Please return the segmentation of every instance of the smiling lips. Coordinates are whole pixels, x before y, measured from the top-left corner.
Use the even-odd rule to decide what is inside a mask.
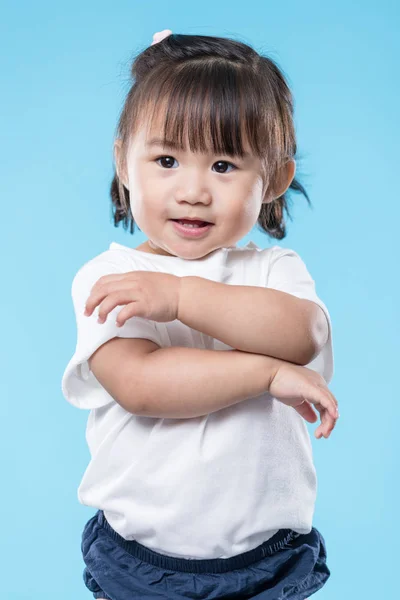
[[[204,233],[208,231],[212,228],[213,224],[202,221],[196,221],[185,219],[181,220],[171,220],[174,224],[174,228],[180,233],[187,237],[192,237],[197,238],[203,236]]]
[[[178,222],[185,224],[187,223],[191,224],[191,223],[203,226],[204,224],[208,225],[212,224],[212,223],[202,219],[195,217],[191,218],[187,218],[173,219],[171,220]]]
[[[175,222],[188,227],[197,228],[203,227],[211,224],[203,221],[193,220],[194,221],[188,220],[183,219],[181,220],[176,220]]]

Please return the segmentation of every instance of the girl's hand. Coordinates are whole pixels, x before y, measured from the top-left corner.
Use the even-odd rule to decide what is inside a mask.
[[[305,367],[282,361],[271,381],[268,392],[286,405],[293,407],[303,418],[312,423],[316,421],[318,417],[311,405],[312,403],[320,413],[321,421],[321,425],[315,430],[315,436],[318,440],[323,436],[327,439],[335,426],[339,415],[337,410],[338,404],[336,399],[329,390],[322,376],[312,370]]]
[[[127,319],[136,316],[160,322],[167,322],[177,319],[181,277],[165,273],[144,271],[131,271],[126,273],[105,275],[98,280],[92,288],[86,304],[84,315],[90,316],[97,305],[99,305],[98,322],[102,323],[106,320],[107,316],[116,306],[127,305],[118,312],[116,324],[121,327]]]

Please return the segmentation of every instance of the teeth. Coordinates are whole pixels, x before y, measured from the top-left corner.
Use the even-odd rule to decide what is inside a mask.
[[[192,224],[182,223],[180,220],[179,222],[180,224],[186,227],[191,228],[196,228],[203,227],[197,224]]]

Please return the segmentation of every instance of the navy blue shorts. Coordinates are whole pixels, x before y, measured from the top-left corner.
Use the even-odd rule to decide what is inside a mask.
[[[103,511],[98,510],[84,527],[81,546],[85,567],[83,574],[84,583],[95,599],[102,598],[109,600],[182,600],[186,599],[207,600],[243,600],[248,599],[271,600],[305,600],[323,587],[330,575],[326,562],[326,548],[324,538],[314,526],[309,534],[300,534],[290,529],[281,529],[271,538],[253,550],[229,558],[205,559],[185,559],[167,556],[151,550],[133,540],[126,540],[113,529],[105,518]]]

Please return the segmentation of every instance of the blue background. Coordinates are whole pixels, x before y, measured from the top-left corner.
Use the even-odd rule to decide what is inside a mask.
[[[133,236],[112,224],[108,190],[112,175],[112,141],[120,109],[129,87],[130,58],[151,43],[153,33],[169,27],[173,32],[234,37],[271,56],[285,72],[294,94],[299,154],[298,173],[314,204],[311,210],[301,195],[293,194],[293,221],[288,222],[288,236],[278,244],[295,249],[306,263],[332,316],[336,372],[330,387],[339,402],[341,417],[329,441],[312,437],[317,424],[309,424],[319,484],[314,523],[327,540],[331,579],[316,596],[326,600],[394,598],[398,592],[398,551],[399,396],[395,377],[399,370],[398,239],[399,215],[398,164],[399,114],[399,4],[386,1],[357,3],[304,1],[202,2],[196,5],[182,2],[70,2],[66,3],[35,2],[3,3],[0,27],[1,53],[1,230],[3,342],[1,346],[1,473],[1,597],[10,600],[83,600],[92,596],[82,583],[81,531],[94,510],[79,504],[76,491],[89,459],[84,433],[88,412],[71,407],[61,394],[61,376],[75,348],[76,335],[70,288],[74,274],[82,264],[107,248],[112,240],[135,248],[146,238],[139,232]],[[256,229],[238,244],[243,246],[251,239],[263,248],[275,243]]]

